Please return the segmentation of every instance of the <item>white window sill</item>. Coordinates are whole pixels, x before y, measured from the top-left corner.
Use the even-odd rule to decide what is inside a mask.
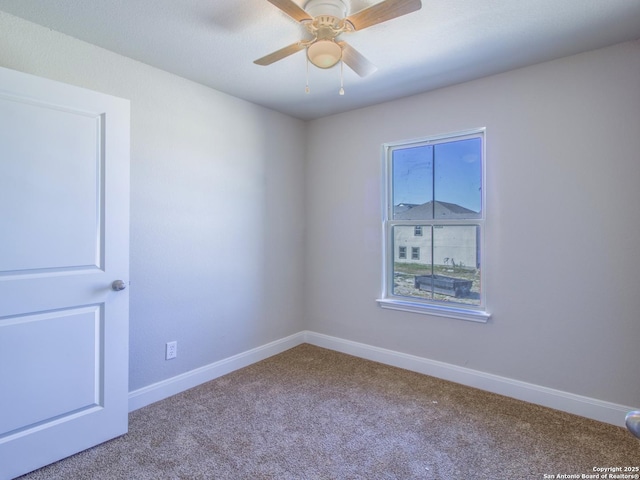
[[[404,311],[408,312],[431,315],[439,316],[458,319],[482,323],[486,323],[490,317],[490,314],[484,311],[473,310],[448,306],[432,305],[394,299],[378,299],[377,302],[381,308]]]

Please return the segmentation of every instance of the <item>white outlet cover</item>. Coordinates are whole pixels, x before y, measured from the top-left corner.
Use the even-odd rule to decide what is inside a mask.
[[[165,355],[166,360],[172,359],[177,357],[177,341],[173,341],[171,342],[167,342],[166,345],[166,357]]]

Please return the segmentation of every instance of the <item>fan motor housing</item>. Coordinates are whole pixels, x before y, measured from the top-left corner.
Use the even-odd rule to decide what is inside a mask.
[[[327,16],[332,17],[338,20],[345,18],[347,9],[344,3],[340,0],[309,0],[304,6],[304,10],[314,18]]]

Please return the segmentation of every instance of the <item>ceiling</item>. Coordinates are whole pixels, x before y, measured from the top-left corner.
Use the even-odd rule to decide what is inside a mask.
[[[419,11],[341,37],[379,68],[374,74],[361,78],[348,68],[344,68],[344,96],[339,95],[340,66],[325,70],[309,66],[309,93],[305,93],[307,60],[303,51],[268,66],[254,65],[254,60],[308,36],[302,26],[266,0],[0,0],[0,10],[192,80],[226,93],[302,119],[312,119],[414,94],[500,72],[621,42],[640,38],[640,0],[423,0]],[[344,0],[349,15],[374,4],[379,0]],[[293,0],[302,7],[306,0]]]

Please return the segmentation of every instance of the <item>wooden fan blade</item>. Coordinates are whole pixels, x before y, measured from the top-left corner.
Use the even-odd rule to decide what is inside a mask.
[[[306,47],[301,42],[297,42],[269,54],[261,58],[254,61],[255,64],[265,66],[269,65],[284,58],[297,52],[304,49]]]
[[[291,17],[301,23],[304,20],[312,20],[312,17],[304,10],[291,0],[267,0],[271,3],[277,7],[282,11]]]
[[[354,14],[346,18],[353,26],[355,30],[361,30],[376,24],[380,23],[411,13],[420,9],[422,5],[420,0],[383,0],[383,1]]]
[[[361,77],[367,76],[373,73],[377,70],[377,67],[367,59],[354,48],[346,42],[341,42],[337,43],[342,47],[342,58],[343,62]]]

